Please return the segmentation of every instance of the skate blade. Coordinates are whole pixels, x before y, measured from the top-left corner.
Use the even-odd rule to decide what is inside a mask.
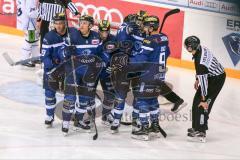
[[[119,130],[111,130],[111,134],[115,134],[119,133]]]
[[[91,133],[91,129],[88,129],[88,130],[77,127],[74,126],[72,129],[73,131],[78,132]]]
[[[132,126],[132,132],[135,132],[140,130],[140,128]]]
[[[205,138],[201,137],[189,137],[188,135],[187,139],[188,141],[193,142],[206,143],[206,136]]]
[[[131,138],[144,141],[149,141],[150,139],[151,138],[147,135],[132,135]]]
[[[63,136],[66,137],[68,136],[68,133],[67,132],[63,132]]]
[[[172,113],[177,113],[185,107],[187,106],[187,103],[185,102],[182,104],[181,104],[177,110]]]
[[[161,133],[160,132],[156,133],[155,132],[151,132],[150,135],[151,137],[156,138],[161,138]]]
[[[120,124],[128,126],[128,125],[132,125],[132,122],[125,121],[121,121]]]
[[[48,129],[53,128],[53,124],[48,125],[50,124],[45,124],[46,129]]]
[[[108,127],[111,125],[110,123],[106,121],[102,121],[102,124]]]

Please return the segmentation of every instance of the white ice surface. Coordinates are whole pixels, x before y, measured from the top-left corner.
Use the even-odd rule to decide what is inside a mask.
[[[63,137],[61,130],[61,120],[55,120],[53,129],[46,129],[43,124],[45,112],[44,105],[43,90],[36,83],[36,73],[37,69],[27,69],[20,66],[12,67],[7,64],[0,54],[0,147],[0,159],[240,159],[240,99],[240,80],[228,78],[214,106],[210,116],[209,125],[209,130],[207,133],[207,144],[187,142],[186,131],[191,125],[190,115],[192,100],[195,92],[193,88],[194,78],[194,71],[170,67],[167,76],[167,80],[174,85],[174,91],[181,95],[188,104],[180,113],[176,115],[168,114],[168,116],[162,117],[161,124],[169,136],[166,139],[162,138],[153,140],[148,142],[133,140],[130,136],[131,128],[127,126],[121,126],[119,135],[111,135],[109,129],[101,124],[99,118],[97,121],[99,132],[99,139],[93,142],[92,138],[93,134],[71,131],[69,137]],[[20,57],[20,49],[23,39],[18,37],[0,34],[0,42],[1,54],[6,51],[17,61]],[[168,111],[170,108],[166,106],[161,107]]]

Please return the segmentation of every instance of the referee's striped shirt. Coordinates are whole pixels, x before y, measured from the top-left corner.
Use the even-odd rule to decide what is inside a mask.
[[[196,73],[196,77],[199,81],[200,86],[201,88],[202,96],[206,97],[208,94],[208,78],[211,77],[217,76],[222,74],[225,73],[223,66],[222,66],[209,50],[205,47],[200,47],[200,48],[193,57],[195,65]]]
[[[60,5],[56,3],[55,4],[55,0],[39,0],[39,18],[43,20],[48,21],[50,22],[54,16],[58,13],[60,13],[64,12],[64,10],[61,5]],[[76,15],[78,14],[78,10],[76,6],[69,0],[62,0],[63,2],[64,4],[65,2],[65,7],[69,9],[74,15]]]

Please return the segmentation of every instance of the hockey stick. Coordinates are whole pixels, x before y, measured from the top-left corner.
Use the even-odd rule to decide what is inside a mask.
[[[36,61],[40,60],[40,56],[30,58],[23,60],[22,60],[15,62],[13,60],[6,51],[5,53],[4,51],[3,56],[6,61],[7,61],[10,66],[13,66],[25,64],[32,61]]]
[[[167,136],[167,135],[165,131],[159,126],[159,130],[160,132],[164,137],[165,139]]]
[[[178,9],[175,9],[171,10],[164,15],[163,21],[160,28],[159,33],[161,33],[166,20],[168,17],[174,14],[176,14],[180,12],[180,9],[176,8]],[[165,131],[159,126],[160,128],[159,129],[161,133],[164,137],[165,139],[167,136],[167,135]]]
[[[160,28],[159,33],[161,33],[166,20],[168,17],[174,14],[176,14],[180,12],[180,9],[176,8],[178,9],[174,9],[169,11],[165,14]]]
[[[76,86],[75,88],[76,98],[76,102],[78,106],[79,99],[79,95],[77,85],[77,81],[75,67],[74,60],[74,56],[71,56],[71,62],[73,73],[74,85]],[[65,6],[62,2],[63,1],[57,0],[55,0],[55,4],[56,3],[62,6],[63,7],[66,21],[67,35],[68,38],[67,38],[69,45],[71,45],[71,41],[70,37],[69,28],[67,17],[66,7]],[[93,112],[91,107],[91,109],[90,116],[92,121],[94,125],[95,131],[95,135],[93,136],[93,140],[96,140],[98,137],[98,131],[96,125],[95,118]]]

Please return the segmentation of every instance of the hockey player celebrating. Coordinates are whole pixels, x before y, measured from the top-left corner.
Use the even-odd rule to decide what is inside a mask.
[[[140,15],[134,14],[128,15],[127,21],[122,25],[118,31],[116,38],[119,43],[121,44],[125,44],[125,45],[129,43],[129,46],[131,46],[131,48],[127,49],[128,54],[125,50],[126,55],[127,54],[130,56],[128,61],[132,62],[132,61],[136,62],[135,56],[140,52],[142,42],[145,37],[145,34],[140,31],[141,29],[139,25],[136,22],[137,17],[144,17],[147,13],[143,11]],[[120,119],[124,120],[124,123],[126,123],[126,119],[132,119],[128,117],[131,115],[131,113],[127,115],[130,115],[128,116],[124,116],[122,119],[123,112],[125,105],[125,99],[127,95],[127,91],[125,94],[118,94],[116,96],[116,101],[113,112],[114,112],[114,120],[111,127],[112,133],[116,133],[118,132],[118,128],[120,124]],[[133,113],[137,120],[137,118],[138,114],[134,112],[135,113]],[[129,84],[127,85],[130,85],[130,80],[129,80],[125,82]],[[130,76],[132,77],[137,76],[134,74]],[[135,101],[134,99],[134,104],[136,104]],[[137,105],[133,105],[134,107]],[[117,97],[120,96],[121,95],[121,97]]]
[[[80,14],[77,8],[74,3],[73,4],[71,0],[39,0],[39,14],[37,22],[40,29],[40,44],[41,46],[45,34],[49,32],[49,27],[50,23],[53,19],[53,18],[57,13],[61,13],[65,11],[64,10],[63,6],[69,9],[74,16],[75,14],[75,16]]]
[[[90,126],[84,122],[83,118],[85,113],[87,112],[89,113],[94,111],[95,107],[95,97],[87,96],[86,93],[82,93],[79,95],[69,94],[65,95],[64,100],[64,110],[68,111],[63,113],[63,127],[62,131],[67,134],[69,130],[69,125],[71,118],[71,114],[75,107],[75,112],[74,125],[76,129],[80,128],[86,130],[90,130]],[[80,34],[78,39],[78,43],[75,48],[76,52],[73,52],[69,55],[64,55],[69,58],[73,53],[76,58],[79,56],[85,56],[86,58],[90,56],[96,56],[88,62],[93,61],[97,59],[97,55],[100,44],[100,40],[99,35],[97,32],[91,30],[94,24],[94,20],[92,16],[84,15],[79,18],[79,25],[80,23],[79,32]],[[97,88],[95,84],[97,80],[99,74],[96,70],[89,71],[85,71],[90,67],[70,68],[69,74],[75,69],[76,79],[72,76],[68,76],[66,79],[66,84],[72,84],[87,88],[91,88],[92,89]],[[84,80],[85,77],[89,77],[93,80],[91,82]],[[85,61],[86,63],[89,61]],[[75,104],[76,101],[76,106]],[[94,117],[94,112],[93,115]]]
[[[107,20],[101,20],[98,26],[99,32],[98,30],[99,33],[102,45],[101,52],[100,50],[99,56],[104,62],[104,66],[101,72],[100,77],[100,81],[102,89],[104,94],[104,98],[102,103],[102,120],[103,124],[108,125],[109,125],[112,123],[113,119],[111,112],[112,109],[114,104],[114,88],[113,88],[110,76],[110,72],[106,70],[108,69],[110,65],[110,61],[112,56],[111,50],[115,49],[111,47],[115,47],[115,46],[111,44],[113,43],[117,44],[115,36],[110,33],[110,22]]]
[[[21,50],[22,54],[22,58],[23,60],[26,59],[33,57],[39,56],[39,48],[38,44],[39,36],[39,30],[37,29],[36,22],[37,24],[38,11],[37,4],[38,0],[30,0],[32,1],[26,0],[18,0],[18,9],[21,11],[22,15],[21,14],[22,20],[22,28],[25,34],[25,40],[24,42]],[[28,62],[28,63],[21,64],[28,67],[35,67],[35,64],[31,62]]]
[[[159,64],[162,68],[162,70],[157,69],[152,67],[151,71],[154,72],[154,79],[150,80],[152,81],[164,81],[165,77],[165,75],[164,71],[166,67],[166,59],[169,55],[170,54],[168,44],[168,38],[166,35],[158,33],[159,23],[159,18],[156,16],[149,16],[144,19],[144,29],[149,36],[145,39],[144,39],[142,47],[141,56],[142,61],[154,63],[149,67],[154,66],[155,63]],[[148,140],[149,140],[149,133],[151,132],[155,134],[160,133],[161,129],[159,125],[159,118],[158,120],[159,114],[159,107],[158,103],[156,104],[152,103],[150,100],[154,101],[157,99],[153,97],[149,99],[143,97],[138,101],[141,101],[142,105],[139,105],[139,119],[141,123],[141,129],[132,132],[132,137],[137,139]],[[139,92],[141,92],[148,89],[148,82],[142,81],[142,77],[140,77],[139,88]],[[148,114],[151,110],[150,119],[151,125],[149,129],[149,123]],[[147,77],[148,79],[151,77]],[[146,81],[150,81],[148,80],[146,79]],[[150,68],[145,68],[148,69]]]
[[[200,39],[195,36],[190,36],[185,39],[184,44],[188,52],[192,54],[195,66],[196,74],[196,80],[194,86],[196,92],[193,100],[192,111],[192,128],[188,129],[188,136],[192,138],[201,142],[206,142],[206,130],[208,130],[208,121],[211,110],[214,103],[224,84],[226,75],[223,67],[208,49],[200,44]]]
[[[63,13],[58,13],[53,19],[54,23],[54,27],[55,29],[46,34],[43,41],[41,56],[41,61],[42,61],[44,65],[43,86],[45,90],[45,100],[46,114],[45,123],[47,127],[51,127],[54,120],[54,113],[56,101],[56,89],[55,89],[49,85],[51,79],[47,73],[58,67],[61,62],[61,56],[62,50],[64,46],[68,45],[67,38],[68,40],[66,27],[66,21],[65,14]],[[73,44],[76,44],[77,42],[76,36],[80,34],[79,33],[77,29],[73,28],[69,28],[69,33]],[[62,77],[64,76],[63,74]]]

